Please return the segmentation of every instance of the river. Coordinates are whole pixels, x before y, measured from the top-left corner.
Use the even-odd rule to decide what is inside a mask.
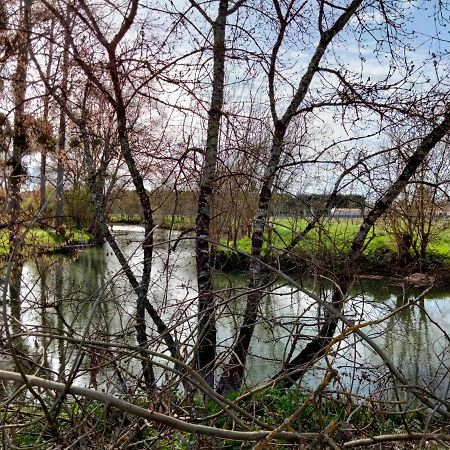
[[[107,351],[79,352],[78,346],[53,337],[65,336],[134,345],[134,324],[135,296],[109,246],[90,248],[74,255],[35,257],[13,271],[8,292],[8,311],[11,315],[10,330],[15,336],[15,345],[55,378],[65,378],[71,369],[76,373],[75,383],[111,390],[118,389],[115,373],[129,374],[132,379],[139,371],[139,362],[130,356],[119,357],[114,346]],[[402,310],[379,324],[364,328],[411,383],[429,386],[438,396],[446,393],[450,379],[446,369],[450,366],[449,342],[445,335],[450,333],[450,294],[436,291],[428,293],[422,299],[415,301],[419,290],[385,284],[384,282],[356,282],[346,308],[346,315],[357,322],[378,319],[403,306]],[[317,331],[318,308],[308,296],[279,280],[269,288],[260,309],[260,320],[256,328],[245,382],[251,385],[269,380],[280,368],[289,351],[293,339],[298,339],[298,350],[309,336]],[[192,240],[184,239],[171,249],[179,233],[159,230],[157,236],[149,298],[167,323],[177,325],[172,332],[181,344],[182,354],[188,354],[192,347],[196,328],[196,303],[195,260]],[[301,381],[305,387],[315,387],[327,364],[332,365],[339,373],[336,390],[344,389],[363,396],[383,395],[391,389],[387,371],[378,355],[353,335],[336,344],[326,358]],[[233,340],[245,302],[245,275],[217,273],[215,282],[219,297],[218,343],[220,352],[225,352]],[[139,247],[144,231],[140,226],[114,226],[113,230],[120,246],[134,270],[138,272],[142,254]],[[329,295],[329,286],[318,279],[303,280],[305,288]],[[14,366],[5,351],[0,366],[10,368]],[[150,337],[156,340],[157,335],[149,319]],[[75,355],[80,356],[78,367],[74,367]],[[155,344],[154,349],[164,351],[163,347]],[[159,364],[165,364],[164,358],[158,358]],[[156,369],[157,374],[162,376],[162,369]]]

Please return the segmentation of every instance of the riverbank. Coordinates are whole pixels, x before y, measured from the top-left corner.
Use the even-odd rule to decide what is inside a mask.
[[[21,301],[11,302],[12,324],[24,323],[23,329],[15,331],[16,342],[29,352],[26,361],[37,361],[43,353],[47,359],[38,376],[51,378],[54,368],[67,377],[85,330],[88,330],[83,365],[78,368],[73,386],[107,392],[149,410],[159,408],[194,424],[202,423],[219,429],[234,430],[237,422],[212,401],[205,403],[200,395],[187,402],[184,389],[176,390],[171,379],[158,370],[156,374],[161,383],[146,399],[141,390],[133,390],[142,368],[140,358],[131,359],[125,349],[134,344],[130,323],[134,324],[135,299],[119,263],[107,246],[88,249],[73,258],[31,258],[14,274],[20,281]],[[398,414],[399,405],[407,404],[408,398],[398,403],[384,368],[371,352],[356,343],[354,347],[347,345],[353,338],[334,346],[326,363],[316,365],[295,389],[268,388],[249,392],[252,388],[265,384],[280,370],[287,346],[286,336],[299,335],[298,351],[309,341],[309,330],[315,331],[319,309],[307,295],[281,282],[273,285],[261,308],[248,361],[246,388],[227,397],[243,411],[249,411],[251,416],[239,414],[239,422],[248,430],[261,429],[254,419],[276,428],[297,411],[290,427],[305,433],[319,433],[330,423],[329,433],[336,445],[343,448],[345,443],[374,436],[398,435],[403,440],[412,432],[416,438],[422,430],[446,432],[449,424],[435,415],[430,421],[425,408],[411,408],[411,412]],[[364,287],[364,296],[356,282],[347,304],[349,313],[358,320],[384,320],[373,328],[369,325],[363,329],[371,335],[376,334],[377,342],[401,370],[410,385],[436,386],[432,392],[438,398],[445,398],[445,372],[437,379],[445,354],[440,346],[449,332],[450,305],[448,293],[434,296],[428,291],[423,299],[409,303],[411,292],[401,288],[393,289],[384,283],[368,280]],[[182,340],[197,326],[195,299],[197,295],[194,239],[181,240],[175,249],[169,248],[168,237],[176,239],[179,234],[156,229],[155,241],[164,243],[158,248],[164,256],[170,251],[170,257],[154,257],[152,272],[155,287],[164,283],[165,289],[153,289],[152,301],[163,308],[187,312],[186,329],[181,321],[177,325]],[[112,406],[78,397],[55,418],[66,439],[75,441],[78,423],[94,431],[83,438],[83,448],[115,448],[125,430],[135,430],[129,424],[130,418]],[[220,311],[217,326],[221,349],[226,350],[237,337],[245,304],[242,300],[246,282],[245,274],[218,274],[215,283],[218,302],[228,306]],[[146,445],[155,449],[204,447],[236,449],[245,448],[239,443],[173,431],[165,433],[151,420],[132,434],[136,449]],[[29,402],[27,407],[19,405],[6,416],[11,424],[24,424],[11,438],[16,447],[33,445],[46,427],[46,423],[32,421],[41,412],[40,405]],[[139,267],[143,255],[138,253],[144,235],[143,226],[118,227],[117,242],[132,267]],[[316,390],[331,363],[337,372],[324,389]],[[53,438],[44,432],[40,449],[54,448]],[[303,286],[309,290],[317,289],[316,280],[303,278]],[[398,444],[383,448],[412,448],[410,442],[402,447]],[[275,448],[289,447],[284,442],[273,442]],[[4,397],[9,398],[17,387],[13,385]],[[102,298],[96,309],[92,298],[98,299],[99,292]],[[322,294],[327,298],[331,284]],[[395,309],[399,310],[394,317],[388,314]],[[163,394],[160,402],[154,392]]]
[[[92,235],[86,231],[82,230],[65,230],[64,235],[59,234],[53,230],[48,230],[37,228],[33,228],[27,232],[21,248],[21,256],[28,257],[33,255],[69,253],[83,249],[94,245]],[[7,257],[10,251],[9,238],[9,231],[2,231],[0,234],[0,257]]]
[[[352,268],[352,273],[358,278],[364,280],[382,282],[392,286],[426,287],[433,285],[440,288],[450,288],[450,264],[422,266],[421,270],[419,265],[403,266],[394,260],[390,262],[368,259],[363,256],[362,260]],[[311,260],[306,256],[298,255],[280,258],[275,258],[272,253],[271,257],[265,256],[262,259],[264,263],[280,269],[284,272],[296,276],[309,277],[313,275],[320,275],[333,280],[340,273],[348,272],[349,265],[345,261],[328,263],[325,254],[321,260]],[[244,273],[248,271],[250,258],[249,256],[230,251],[217,251],[214,263],[216,270],[227,273]]]
[[[361,223],[359,219],[330,220],[324,225],[313,230],[292,249],[287,251],[292,242],[308,223],[304,220],[277,219],[276,223],[272,222],[270,231],[265,234],[265,241],[263,245],[263,261],[290,273],[301,275],[320,273],[327,276],[348,270],[348,251]],[[440,231],[434,235],[428,246],[425,258],[416,257],[412,248],[407,258],[400,258],[395,238],[382,226],[376,227],[367,240],[362,256],[352,269],[353,273],[361,277],[383,277],[392,278],[394,283],[400,281],[414,285],[427,285],[436,281],[441,284],[450,286],[450,225],[444,222],[439,225]],[[217,247],[215,258],[215,267],[225,272],[244,272],[248,270],[251,248],[251,237],[244,237],[231,244],[226,238],[221,240],[222,246]],[[185,231],[194,230],[195,224],[193,219],[185,216],[166,216],[158,228]],[[134,225],[138,217],[118,216],[111,219],[111,224]],[[428,274],[427,278],[417,276],[417,274]]]
[[[263,261],[289,272],[301,275],[315,273],[326,275],[333,275],[348,270],[349,261],[347,257],[352,241],[360,226],[360,220],[331,220],[321,227],[311,231],[291,249],[291,243],[307,224],[304,220],[293,221],[283,220],[271,226],[270,232],[265,234],[265,241],[262,249]],[[381,226],[376,227],[368,238],[361,258],[351,268],[353,273],[362,277],[367,276],[391,277],[410,280],[411,284],[418,284],[430,281],[433,277],[439,281],[450,285],[450,225],[444,222],[428,245],[425,258],[418,256],[412,247],[400,257],[395,237]],[[231,245],[222,239],[223,247],[217,249],[215,267],[224,271],[244,271],[248,269],[251,249],[251,237],[243,237]],[[427,280],[413,276],[418,273],[424,273],[430,276]]]
[[[158,227],[162,229],[169,229],[179,231],[187,231],[193,229],[195,226],[195,219],[187,216],[166,216],[158,223]],[[117,214],[112,214],[108,216],[108,221],[110,225],[114,225],[118,224],[123,225],[142,225],[143,223],[142,217],[139,215]]]

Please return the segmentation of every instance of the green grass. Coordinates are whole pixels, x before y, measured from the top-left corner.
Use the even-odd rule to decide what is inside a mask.
[[[56,251],[64,247],[76,245],[83,245],[89,243],[93,237],[86,231],[82,230],[66,230],[64,236],[59,235],[55,231],[33,228],[26,233],[23,248],[25,254],[31,254],[37,251]],[[4,230],[0,232],[0,256],[4,256],[9,254],[9,230]]]
[[[388,410],[384,410],[375,404],[362,401],[358,402],[352,401],[348,398],[323,397],[319,400],[313,400],[309,394],[295,390],[285,390],[275,387],[271,387],[254,395],[248,408],[253,410],[259,419],[267,421],[271,425],[276,426],[283,422],[285,418],[291,416],[302,405],[306,405],[296,422],[292,424],[293,428],[305,432],[319,432],[333,420],[342,425],[351,416],[351,424],[357,428],[370,427],[371,432],[403,432],[403,423],[399,415],[390,415]],[[419,431],[423,424],[418,420],[416,413],[411,413],[405,418],[412,429]]]
[[[134,224],[138,224],[142,223],[142,219],[141,215],[137,214],[110,214],[108,217],[108,221],[111,223],[123,223]]]
[[[446,255],[446,257],[450,259],[450,223],[448,223],[446,227],[441,230],[439,234],[437,239],[431,242],[429,246],[429,250],[438,254],[442,255]]]
[[[344,396],[333,396],[325,393],[314,399],[311,394],[293,389],[286,390],[278,387],[270,387],[256,393],[240,402],[240,406],[247,411],[251,411],[255,418],[265,422],[276,428],[295,413],[295,419],[285,428],[301,432],[312,432],[321,433],[330,423],[335,423],[334,437],[339,441],[349,440],[349,436],[341,432],[344,430],[365,430],[369,433],[378,434],[393,434],[406,432],[405,422],[409,430],[420,432],[424,426],[424,418],[416,412],[405,414],[404,421],[396,412],[394,407],[387,404]],[[219,414],[211,425],[221,428],[230,428],[234,425],[228,416]],[[233,449],[248,448],[228,442],[224,442],[216,447]],[[221,409],[216,405],[210,405],[207,410],[208,414],[216,413]],[[279,448],[275,444],[272,448]]]
[[[351,244],[360,227],[361,220],[353,219],[329,219],[320,226],[309,232],[306,237],[297,244],[296,253],[312,256],[322,255],[345,256],[350,249]],[[271,223],[272,229],[271,233],[266,232],[263,247],[263,254],[266,255],[270,252],[279,252],[284,250],[291,242],[296,233],[304,229],[308,223],[303,219],[295,220],[275,218]],[[364,254],[369,258],[379,259],[388,255],[395,255],[397,248],[395,238],[387,232],[383,225],[377,225],[369,234],[365,244]],[[441,222],[439,234],[429,243],[428,251],[431,260],[438,260],[450,263],[450,225]],[[251,237],[244,237],[237,241],[237,248],[242,252],[251,253]],[[223,239],[221,243],[228,244]],[[230,253],[230,249],[224,251]]]
[[[175,215],[173,216],[165,216],[160,227],[164,228],[183,231],[184,230],[191,228],[195,226],[195,219],[189,216],[185,216]]]

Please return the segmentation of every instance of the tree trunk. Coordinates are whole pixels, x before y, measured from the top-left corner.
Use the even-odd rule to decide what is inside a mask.
[[[42,147],[41,151],[40,172],[40,209],[43,210],[46,204],[46,176],[47,154],[47,149]]]
[[[210,109],[208,115],[208,123],[205,158],[202,173],[198,202],[196,224],[196,262],[198,289],[198,327],[197,350],[197,367],[207,384],[214,388],[214,366],[216,358],[216,320],[215,301],[212,284],[212,273],[210,247],[211,204],[216,170],[220,123],[223,105],[224,87],[225,43],[225,35],[228,0],[221,0],[217,17],[213,24],[213,33],[214,37],[213,52],[214,65],[213,70],[213,79]]]
[[[168,348],[173,358],[179,358],[179,351],[178,346],[168,328],[147,298],[150,279],[152,262],[154,225],[150,201],[144,185],[143,178],[137,167],[131,150],[128,133],[126,115],[127,111],[122,91],[122,84],[120,76],[121,65],[116,56],[116,48],[134,22],[138,6],[138,0],[132,0],[128,14],[124,19],[119,30],[109,43],[95,26],[97,37],[107,52],[108,58],[108,63],[107,67],[114,96],[110,94],[110,88],[105,88],[92,72],[89,66],[79,55],[74,43],[69,34],[70,45],[74,50],[73,54],[76,61],[80,66],[89,80],[85,92],[81,117],[77,117],[65,103],[60,98],[55,97],[64,111],[79,128],[81,136],[89,174],[88,181],[92,197],[104,236],[118,259],[124,272],[137,296],[136,319],[136,330],[138,345],[144,349],[148,343],[146,331],[145,312],[147,311]],[[139,199],[144,217],[143,266],[141,282],[139,282],[109,229],[102,205],[102,199],[97,190],[96,180],[97,176],[91,150],[90,137],[87,128],[86,99],[93,84],[101,92],[114,108],[117,122],[117,130],[121,153],[126,163]],[[154,383],[151,364],[144,351],[142,355],[143,371],[147,386],[151,388]],[[46,5],[59,19],[66,30],[70,30],[70,24],[54,7],[47,3]],[[79,7],[90,17],[91,13],[87,4],[83,3]],[[74,7],[69,1],[68,6],[73,13],[79,14],[79,10],[75,11]]]
[[[12,80],[14,99],[14,115],[13,146],[11,159],[7,162],[11,167],[9,179],[9,214],[11,225],[11,232],[9,238],[10,248],[10,252],[14,250],[18,242],[20,231],[21,184],[25,174],[22,165],[22,158],[27,149],[27,139],[25,117],[25,107],[27,83],[28,55],[31,26],[30,18],[31,8],[31,0],[25,0],[22,8],[21,15],[20,29],[17,34],[17,48],[18,48],[16,69]]]
[[[83,142],[83,146],[87,163],[89,178],[88,182],[90,188],[98,222],[104,236],[112,248],[131,284],[137,296],[136,315],[136,339],[139,346],[143,349],[147,347],[148,337],[146,331],[145,314],[147,301],[147,291],[142,289],[142,283],[138,282],[126,260],[109,230],[104,212],[103,203],[103,193],[99,191],[99,184],[97,180],[98,174],[94,170],[94,163],[92,155],[89,135],[84,122],[80,122],[79,124]],[[142,353],[142,363],[144,379],[148,389],[154,389],[155,378],[152,366],[148,359],[146,354]],[[163,324],[156,311],[150,309],[154,314],[156,319],[155,323],[160,331],[161,323],[164,328],[163,334],[167,331],[167,327]],[[173,342],[169,342],[168,346],[172,353]],[[165,337],[166,341],[171,339],[171,335],[169,334]]]
[[[243,322],[240,328],[236,342],[233,347],[233,352],[229,362],[225,368],[219,384],[219,392],[226,393],[239,389],[243,379],[246,360],[257,318],[258,309],[262,296],[260,289],[263,283],[263,277],[261,269],[260,260],[262,256],[263,236],[266,222],[268,218],[269,204],[272,197],[272,187],[275,173],[279,164],[284,136],[286,129],[280,124],[275,133],[271,154],[272,154],[271,160],[265,174],[265,181],[260,191],[258,211],[253,227],[252,242],[252,257],[249,268],[249,288],[250,292],[247,297],[247,303]]]
[[[56,204],[55,207],[55,227],[58,233],[63,235],[64,231],[62,228],[64,220],[64,162],[66,142],[66,114],[63,108],[60,108],[59,117],[58,142],[57,153],[57,175],[55,191]],[[69,58],[69,47],[70,29],[65,27],[64,36],[64,42],[62,68],[62,78],[61,83],[62,101],[67,102],[68,92]],[[66,10],[66,20],[70,23],[70,17],[69,4]]]
[[[47,157],[48,145],[43,144],[41,151],[40,174],[40,209],[43,210],[46,204],[46,173]],[[50,28],[50,34],[49,51],[46,72],[47,80],[50,79],[53,60],[53,48],[54,26],[54,20],[52,20]],[[43,116],[45,127],[49,122],[49,114],[50,92],[49,86],[45,85],[44,105]]]

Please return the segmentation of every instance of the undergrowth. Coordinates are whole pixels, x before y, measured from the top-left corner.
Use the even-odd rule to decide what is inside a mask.
[[[334,441],[341,444],[358,437],[385,434],[394,434],[410,432],[419,432],[425,428],[425,418],[417,411],[401,416],[391,403],[373,399],[357,400],[349,394],[340,396],[325,394],[314,399],[311,394],[292,389],[287,390],[275,387],[266,389],[239,401],[239,406],[253,415],[254,421],[242,418],[249,431],[261,428],[255,421],[257,419],[275,428],[282,424],[301,407],[303,412],[292,422],[285,426],[285,430],[301,433],[320,433],[334,423],[332,435]],[[79,441],[79,445],[73,448],[93,449],[102,448],[120,448],[119,444],[128,445],[132,448],[173,449],[186,450],[194,448],[213,448],[236,449],[254,448],[254,443],[235,442],[177,431],[156,423],[151,423],[116,410],[99,402],[81,400],[65,404],[55,421],[59,432],[59,439],[68,442]],[[51,434],[40,409],[28,406],[20,408],[11,407],[9,411],[2,414],[3,423],[17,423],[26,424],[28,419],[30,424],[16,428],[11,427],[4,431],[4,438],[18,448],[26,448],[32,446],[37,449],[47,450],[58,445],[58,438]],[[196,422],[218,428],[236,429],[236,423],[213,401],[203,402],[201,398],[196,398],[189,409],[196,414]],[[180,414],[180,396],[171,405],[172,414]],[[141,399],[136,402],[142,407],[153,409],[153,403]],[[292,444],[273,441],[274,448],[290,448]],[[238,393],[233,393],[227,397],[233,401],[238,397]],[[446,426],[436,422],[435,426]],[[43,419],[36,422],[36,416]]]

